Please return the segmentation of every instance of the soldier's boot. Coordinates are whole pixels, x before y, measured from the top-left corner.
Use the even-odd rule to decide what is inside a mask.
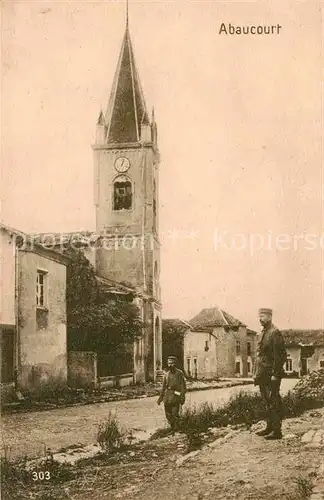
[[[175,433],[175,421],[173,417],[172,417],[169,422],[170,426],[170,431],[171,435],[174,435]]]
[[[266,428],[262,430],[256,432],[256,435],[261,436],[265,436],[269,435],[272,431],[273,429],[272,424],[270,419],[268,418],[266,422]]]
[[[272,432],[265,436],[265,439],[269,440],[273,440],[282,439],[281,420],[282,419],[276,418],[273,423],[272,426]]]
[[[256,432],[256,435],[261,436],[266,436],[273,432],[271,427],[268,427],[268,426],[264,429]]]
[[[272,432],[268,434],[265,438],[265,439],[269,440],[273,440],[282,439],[282,432],[281,428],[282,424],[281,409],[281,407],[278,407],[274,406],[271,411],[271,422]]]
[[[266,428],[262,430],[256,432],[256,435],[261,436],[266,436],[270,434],[271,432],[272,434],[272,429],[268,428]]]
[[[282,439],[282,434],[281,430],[277,429],[278,430],[273,430],[270,434],[266,435],[265,438],[267,440],[275,440]]]

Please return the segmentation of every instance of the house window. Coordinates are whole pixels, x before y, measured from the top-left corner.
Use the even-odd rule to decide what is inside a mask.
[[[251,373],[251,364],[249,361],[247,364],[247,369],[248,373]]]
[[[37,271],[36,288],[36,306],[39,307],[45,307],[46,305],[46,283],[47,273],[43,271]]]
[[[207,339],[205,342],[205,345],[204,350],[207,352],[209,349],[209,343]]]
[[[114,210],[118,211],[121,210],[128,210],[132,208],[132,185],[129,179],[125,176],[118,176],[114,183]]]
[[[240,361],[237,361],[235,364],[235,372],[236,374],[240,374],[240,373],[241,369],[240,371],[241,366]]]
[[[320,368],[324,368],[324,360],[320,360]]]
[[[240,341],[236,341],[236,355],[240,355]]]
[[[247,342],[247,356],[251,356],[251,342]]]
[[[292,370],[292,359],[288,358],[286,361],[285,371],[287,372],[291,372]]]

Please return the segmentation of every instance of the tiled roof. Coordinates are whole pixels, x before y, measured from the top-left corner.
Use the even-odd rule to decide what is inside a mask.
[[[16,229],[9,226],[8,226],[0,221],[0,228],[6,232],[9,233],[17,235],[26,236],[26,233],[22,231]]]
[[[171,328],[187,330],[191,328],[191,326],[189,322],[182,320],[178,318],[164,318],[166,319],[162,319],[162,327],[165,328]]]
[[[107,126],[107,143],[133,143],[140,141],[141,127],[142,124],[149,124],[144,97],[135,63],[133,50],[128,27],[127,25],[124,37],[112,88],[112,90],[105,118],[105,122]]]
[[[101,284],[108,291],[106,292],[125,295],[131,294],[129,293],[135,294],[135,290],[131,285],[127,286],[122,283],[111,280],[97,276],[96,277],[97,282]]]
[[[42,251],[45,256],[50,257],[63,263],[67,264],[69,260],[68,256],[64,255],[52,244],[48,245],[44,244],[39,235],[37,237],[31,234],[29,234],[6,225],[0,222],[0,228],[8,233],[16,236],[15,242],[17,246],[20,250],[25,250],[38,252]]]
[[[36,243],[41,245],[47,247],[55,246],[65,248],[72,245],[78,248],[79,247],[87,246],[96,242],[100,238],[100,234],[92,231],[73,231],[75,232],[63,233],[56,233],[50,232],[46,233],[30,234],[29,237],[31,239]]]
[[[212,308],[208,308],[204,309],[193,318],[189,321],[193,329],[198,330],[210,330],[216,327],[222,326],[226,327],[232,327],[245,326],[241,321],[235,318],[226,312],[217,307]]]
[[[301,344],[307,345],[308,344],[312,344],[315,346],[324,346],[324,329],[312,330],[302,330],[300,329],[296,330],[290,329],[288,330],[281,330],[284,337],[285,343],[288,346],[297,346]]]

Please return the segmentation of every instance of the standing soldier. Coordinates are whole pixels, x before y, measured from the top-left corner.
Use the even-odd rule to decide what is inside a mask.
[[[282,425],[282,403],[280,393],[280,388],[281,380],[284,374],[283,366],[286,360],[286,352],[283,337],[279,330],[272,324],[272,310],[263,308],[259,310],[259,319],[262,326],[263,326],[262,335],[258,348],[256,370],[254,379],[255,385],[259,385],[261,396],[265,404],[267,411],[266,428],[256,433],[260,436],[265,436],[266,440],[282,439],[281,423]]]
[[[168,370],[164,375],[161,393],[157,402],[159,406],[162,401],[164,402],[165,414],[173,432],[178,429],[180,405],[183,405],[185,401],[186,386],[183,372],[175,366],[176,360],[176,356],[169,356],[167,360],[168,366]]]

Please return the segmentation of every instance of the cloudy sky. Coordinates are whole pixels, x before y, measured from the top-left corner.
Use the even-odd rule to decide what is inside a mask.
[[[160,227],[163,246],[161,280],[165,315],[189,319],[202,308],[218,305],[255,329],[258,306],[274,307],[274,322],[281,328],[323,327],[323,222],[323,204],[321,67],[323,63],[320,3],[282,0],[237,2],[175,0],[169,1],[129,1],[130,27],[136,61],[149,109],[154,103],[159,132],[159,143],[162,160],[160,170]],[[94,228],[92,145],[98,113],[107,103],[125,26],[125,1],[16,1],[3,1],[2,50],[2,219],[7,224],[29,232],[69,231]],[[219,35],[220,23],[236,25],[281,25],[280,35]]]

